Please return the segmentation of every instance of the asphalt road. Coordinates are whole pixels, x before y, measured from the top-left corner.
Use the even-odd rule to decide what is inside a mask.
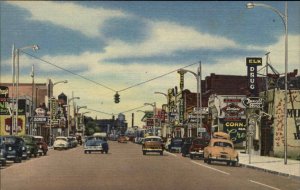
[[[64,151],[50,150],[48,155],[24,161],[19,164],[13,163],[1,168],[0,172],[1,176],[1,190],[151,190],[197,190],[214,190],[218,189],[243,190],[277,189],[286,190],[300,190],[300,183],[298,179],[280,176],[252,169],[241,167],[234,167],[216,163],[211,165],[206,164],[201,160],[192,160],[179,154],[165,152],[162,157],[157,153],[142,155],[141,146],[133,143],[122,144],[115,142],[109,141],[110,150],[108,154],[95,153],[89,154],[83,154],[83,147],[79,147]]]

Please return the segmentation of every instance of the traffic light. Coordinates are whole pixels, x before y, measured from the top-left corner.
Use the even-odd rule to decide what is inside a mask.
[[[115,103],[119,103],[120,101],[120,96],[117,91],[116,94],[114,96],[114,101]]]

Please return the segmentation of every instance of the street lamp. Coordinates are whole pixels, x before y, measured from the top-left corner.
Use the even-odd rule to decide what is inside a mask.
[[[269,5],[261,3],[256,3],[250,2],[246,4],[247,9],[251,9],[257,6],[266,7],[264,8],[270,9],[279,15],[284,25],[285,31],[285,104],[284,111],[285,109],[284,129],[284,164],[287,164],[287,81],[288,63],[288,5],[286,0],[285,5],[285,12],[284,14],[280,12],[280,11]]]
[[[27,49],[33,49],[31,50],[36,51],[39,49],[38,45],[24,46],[26,47],[19,48],[15,48],[14,44],[13,43],[12,54],[12,71],[13,77],[12,81],[13,85],[13,93],[11,94],[14,94],[14,88],[15,88],[14,84],[16,83],[16,108],[14,108],[14,97],[12,97],[13,101],[13,113],[15,110],[16,114],[15,112],[16,115],[14,119],[14,113],[13,115],[13,129],[15,129],[15,133],[17,134],[18,122],[18,111],[19,91],[19,59],[20,51]],[[15,58],[17,62],[17,68],[15,68]]]
[[[86,109],[88,107],[86,106],[77,106],[75,118],[76,130],[78,130],[78,120],[77,115],[80,109],[82,108]]]
[[[91,113],[89,111],[81,113],[82,117],[82,122],[83,126],[82,133],[83,137],[85,134],[85,129],[84,118],[84,114]]]
[[[53,83],[52,90],[52,95],[51,95],[51,91],[50,84],[49,82],[48,91],[48,95],[47,93],[48,99],[48,108],[50,111],[50,96],[52,96],[53,96],[53,92],[54,86],[60,83],[68,83],[68,81],[66,80],[62,80],[64,81],[60,81]],[[52,135],[52,124],[50,120],[49,133],[50,137],[49,142],[51,147]]]
[[[67,120],[68,124],[67,129],[67,136],[71,135],[70,134],[70,104],[72,100],[76,99],[80,99],[80,97],[74,97],[67,100],[68,112],[67,118],[68,116]]]
[[[153,135],[156,135],[155,125],[155,121],[156,107],[156,102],[152,103],[154,104],[150,103],[144,103],[145,107],[147,105],[149,105],[153,107]]]
[[[178,72],[187,72],[192,73],[195,77],[197,81],[197,112],[196,110],[197,116],[197,137],[200,130],[200,129],[202,126],[202,101],[201,84],[201,62],[199,62],[199,67],[198,65],[197,73],[196,73],[192,71],[183,69],[179,69]],[[199,111],[200,113],[200,128],[199,125]]]

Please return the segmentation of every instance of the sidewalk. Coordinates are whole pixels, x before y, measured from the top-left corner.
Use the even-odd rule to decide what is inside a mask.
[[[300,161],[298,160],[292,160],[288,159],[286,166],[284,163],[284,158],[280,158],[264,156],[255,155],[251,155],[251,164],[249,164],[249,154],[243,153],[239,151],[239,162],[242,167],[247,167],[261,170],[279,175],[281,175],[291,177],[295,177],[300,179]]]

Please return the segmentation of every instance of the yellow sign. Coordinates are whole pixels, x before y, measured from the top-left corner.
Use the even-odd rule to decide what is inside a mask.
[[[9,135],[10,133],[12,122],[12,118],[8,115],[0,115],[0,134],[1,136],[5,135]],[[25,119],[25,115],[20,115],[19,117],[18,115],[17,130],[17,135],[25,135],[25,128],[26,124]],[[11,129],[13,130],[12,133],[15,134],[16,134],[16,129]]]

